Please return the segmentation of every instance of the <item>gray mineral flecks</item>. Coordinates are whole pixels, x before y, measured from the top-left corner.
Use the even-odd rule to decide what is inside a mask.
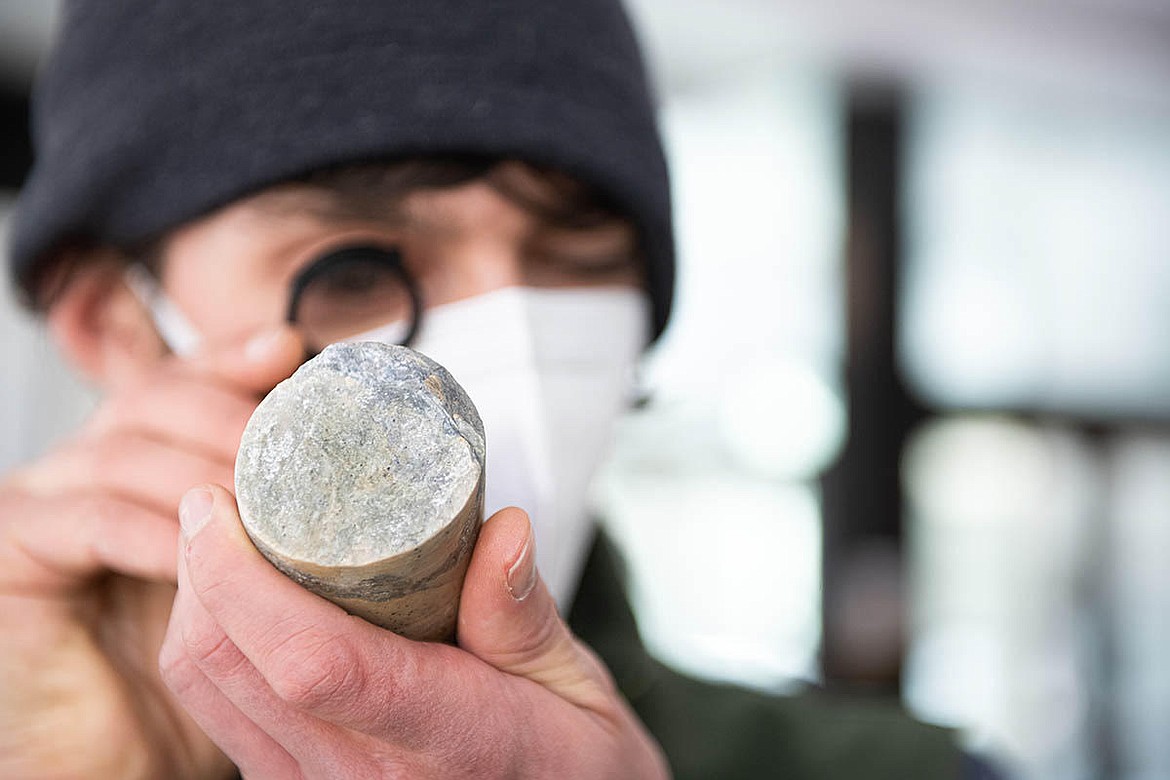
[[[443,367],[411,349],[372,342],[331,345],[273,390],[258,407],[244,432],[237,458],[235,482],[240,513],[249,534],[262,551],[326,567],[361,566],[405,552],[427,541],[453,519],[469,501],[480,479],[484,454],[483,425],[471,401]]]

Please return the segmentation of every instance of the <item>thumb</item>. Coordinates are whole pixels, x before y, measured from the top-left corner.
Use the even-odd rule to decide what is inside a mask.
[[[602,707],[614,694],[611,679],[601,663],[571,632],[558,614],[556,604],[537,572],[535,542],[529,518],[524,511],[511,506],[496,513],[482,527],[462,591],[457,631],[458,645],[498,670],[532,680],[574,704],[591,709]]]

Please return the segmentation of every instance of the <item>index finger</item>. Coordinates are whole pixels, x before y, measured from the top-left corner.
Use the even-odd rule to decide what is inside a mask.
[[[245,343],[224,347],[204,349],[187,358],[180,359],[181,370],[188,371],[229,384],[243,391],[258,394],[265,394],[278,383],[292,374],[304,360],[306,355],[303,340],[299,333],[286,324],[255,335]]]
[[[410,748],[427,744],[462,720],[459,713],[467,707],[466,692],[456,693],[460,686],[435,685],[456,675],[469,684],[479,662],[462,651],[445,645],[413,642],[367,623],[304,589],[272,567],[252,545],[240,523],[231,495],[219,487],[192,490],[179,513],[185,529],[186,570],[193,592],[201,604],[282,700],[328,721],[369,733],[370,728],[392,721],[395,741]],[[199,490],[209,490],[214,504],[202,527],[193,531],[189,499]]]

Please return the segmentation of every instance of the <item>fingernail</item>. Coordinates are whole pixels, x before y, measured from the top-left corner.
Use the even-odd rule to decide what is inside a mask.
[[[518,556],[507,571],[507,586],[510,593],[516,601],[523,601],[532,591],[535,586],[537,579],[532,533],[531,526],[525,541]]]
[[[188,540],[195,536],[206,524],[211,515],[214,502],[214,498],[211,492],[206,488],[198,487],[190,490],[183,496],[179,509],[179,518],[182,535]]]
[[[280,328],[261,333],[251,338],[245,346],[245,356],[249,361],[260,362],[269,358],[277,351],[284,336],[284,329]]]

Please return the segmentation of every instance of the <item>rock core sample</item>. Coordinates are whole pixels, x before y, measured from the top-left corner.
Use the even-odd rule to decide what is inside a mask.
[[[331,345],[279,385],[259,404],[244,432],[236,461],[235,484],[241,519],[255,546],[281,571],[305,587],[369,621],[413,639],[444,642],[453,639],[460,591],[482,520],[485,446],[482,421],[468,396],[443,367],[412,349],[370,342]]]

